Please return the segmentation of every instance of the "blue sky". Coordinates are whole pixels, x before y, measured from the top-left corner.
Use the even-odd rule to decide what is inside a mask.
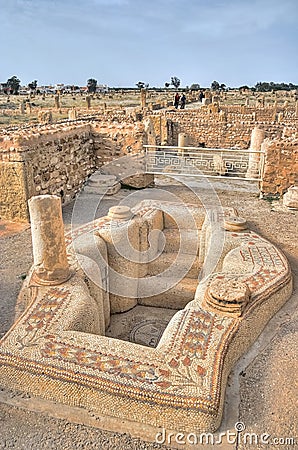
[[[180,78],[182,86],[198,83],[207,88],[214,79],[229,86],[252,85],[259,81],[291,82],[298,85],[298,0],[80,0],[0,0],[0,29],[1,49],[0,82],[16,74],[24,85],[37,78],[39,84],[64,83],[85,85],[88,78],[95,77],[99,82],[111,86],[134,86],[139,80],[154,86],[161,86],[173,76]]]

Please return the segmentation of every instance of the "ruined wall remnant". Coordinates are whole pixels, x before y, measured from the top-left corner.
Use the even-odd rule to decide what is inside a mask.
[[[0,217],[12,220],[21,221],[27,221],[28,216],[27,199],[28,198],[25,168],[22,161],[11,161],[8,160],[4,161],[0,161]]]
[[[257,109],[252,107],[228,106],[220,106],[220,111],[212,110],[207,106],[203,106],[199,109],[191,109],[180,111],[167,110],[162,112],[158,111],[152,113],[158,128],[158,119],[166,121],[168,130],[167,141],[169,145],[178,145],[178,133],[184,133],[188,135],[188,144],[193,147],[200,146],[203,142],[207,148],[230,148],[234,147],[246,149],[249,148],[252,132],[255,127],[261,128],[271,136],[274,137],[281,135],[284,127],[293,127],[297,130],[298,121],[294,111],[289,111],[283,114],[283,119],[280,123],[277,119],[272,121],[274,108]]]
[[[261,184],[261,192],[266,195],[281,195],[292,185],[298,184],[298,139],[284,138],[277,138],[272,140],[266,139],[262,145],[262,149],[265,153],[265,158],[263,180]]]
[[[274,193],[282,194],[291,185],[297,183],[297,130],[298,118],[294,110],[284,110],[282,120],[272,120],[272,115],[280,112],[276,107],[260,109],[244,106],[220,107],[220,111],[212,110],[203,105],[200,109],[151,111],[142,111],[142,117],[135,113],[126,114],[124,110],[111,111],[105,110],[76,121],[74,114],[72,123],[44,124],[2,131],[0,138],[0,217],[10,220],[29,221],[27,201],[31,196],[50,194],[60,196],[64,204],[72,200],[90,175],[99,168],[125,155],[141,153],[144,144],[177,146],[179,134],[187,136],[187,147],[230,148],[249,149],[252,133],[256,127],[271,140],[264,147],[266,154],[263,181],[261,185],[261,191],[267,194]],[[144,177],[138,166],[133,166],[134,172],[126,177],[140,173],[142,175],[125,181],[137,188],[148,184],[148,176]],[[43,117],[45,123],[50,117]]]
[[[67,203],[74,198],[90,174],[103,165],[129,153],[137,153],[141,151],[144,142],[144,125],[123,115],[119,117],[102,117],[100,121],[87,120],[70,124],[41,125],[34,127],[8,132],[2,138],[0,142],[0,175],[1,179],[0,196],[0,217],[12,220],[29,221],[29,214],[27,204],[27,200],[33,196],[49,194],[60,196],[63,203]]]

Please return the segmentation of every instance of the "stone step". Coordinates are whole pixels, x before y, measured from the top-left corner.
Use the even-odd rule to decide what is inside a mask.
[[[94,173],[96,174],[91,175],[87,182],[88,185],[93,186],[100,186],[98,187],[105,186],[111,186],[118,182],[117,181],[116,176],[110,175],[105,175]]]
[[[164,253],[176,253],[179,251],[185,254],[195,255],[199,253],[200,238],[201,230],[185,229],[178,229],[172,228],[170,229],[164,229],[162,232],[165,239],[165,243],[164,248],[159,249]]]
[[[148,275],[151,276],[155,275],[162,274],[162,272],[167,271],[167,276],[173,277],[178,276],[179,278],[179,274],[184,273],[187,278],[197,279],[201,267],[198,256],[194,255],[184,254],[180,254],[177,259],[177,253],[162,253],[159,257],[152,261],[148,265]],[[188,270],[187,274],[185,272]]]
[[[88,185],[84,186],[83,190],[84,194],[104,195],[113,195],[117,193],[121,188],[121,184],[119,183],[117,183],[111,186],[92,186]]]
[[[147,277],[142,282],[140,279],[139,289],[138,294],[139,292],[138,304],[142,305],[175,309],[183,309],[188,303],[194,299],[195,292],[198,284],[197,280],[190,278],[183,278],[182,280],[178,281],[176,277]],[[152,291],[152,285],[149,278],[152,278],[152,283],[154,283],[154,289],[157,294],[149,296]]]

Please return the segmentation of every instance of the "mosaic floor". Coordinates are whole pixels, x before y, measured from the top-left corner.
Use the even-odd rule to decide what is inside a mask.
[[[145,346],[155,348],[158,344],[163,333],[172,317],[178,311],[171,309],[159,308],[137,305],[136,307],[124,313],[115,314],[111,316],[111,322],[105,336],[116,338],[122,340],[136,343]]]

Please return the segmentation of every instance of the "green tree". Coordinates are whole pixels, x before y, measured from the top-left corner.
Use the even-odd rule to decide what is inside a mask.
[[[148,82],[146,85],[144,82],[145,81],[138,81],[136,84],[137,88],[140,89],[147,89],[149,86]]]
[[[179,78],[175,77],[171,77],[171,85],[172,85],[177,89],[180,85],[181,82]]]
[[[167,89],[170,85],[170,83],[169,82],[165,82],[165,84],[164,84]]]
[[[200,90],[200,84],[196,83],[194,83],[190,86],[190,90]]]
[[[214,90],[218,90],[220,89],[220,85],[219,82],[215,81],[214,80],[211,84],[211,89]]]
[[[255,86],[256,91],[263,92],[267,92],[279,90],[285,90],[289,91],[290,90],[297,89],[298,87],[298,86],[293,84],[294,83],[287,83],[289,84],[282,82],[283,83],[267,82],[257,82]]]
[[[28,88],[32,91],[35,91],[37,87],[37,80],[36,80],[32,81],[32,82],[28,84]]]
[[[20,87],[20,80],[15,76],[13,76],[7,80],[7,85],[10,90],[11,94],[17,95]]]
[[[97,80],[92,78],[91,78],[87,80],[87,85],[88,93],[94,93],[96,92],[97,84]]]

